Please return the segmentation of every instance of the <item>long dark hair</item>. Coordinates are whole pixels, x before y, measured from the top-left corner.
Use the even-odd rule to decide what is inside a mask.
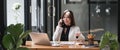
[[[62,16],[61,15],[61,19],[63,19],[65,14],[68,12],[70,12],[69,17],[71,21],[71,26],[75,26],[74,14],[73,13],[71,10],[65,10]]]

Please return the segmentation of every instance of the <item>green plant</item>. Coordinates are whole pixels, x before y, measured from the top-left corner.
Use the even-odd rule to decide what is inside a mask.
[[[20,46],[22,43],[22,39],[23,39],[28,35],[30,31],[28,31],[24,32],[24,28],[22,24],[20,23],[19,23],[15,25],[13,24],[12,24],[6,28],[6,33],[8,34],[4,35],[2,42],[4,47],[8,50],[29,50],[26,48],[20,47]]]
[[[104,32],[106,33],[102,35],[99,46],[100,46],[101,49],[106,47],[106,45],[108,45],[110,49],[111,50],[118,50],[119,45],[118,41],[117,37],[118,39],[117,35],[107,31],[108,32]]]

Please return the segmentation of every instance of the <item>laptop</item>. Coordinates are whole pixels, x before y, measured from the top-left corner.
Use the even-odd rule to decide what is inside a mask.
[[[29,34],[32,40],[32,44],[37,45],[44,45],[51,46],[51,44],[48,36],[47,33],[42,33],[36,32],[33,32],[29,33]]]

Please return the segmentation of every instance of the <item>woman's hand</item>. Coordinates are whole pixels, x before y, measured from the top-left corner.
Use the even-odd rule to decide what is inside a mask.
[[[62,26],[62,22],[63,22],[61,18],[58,23],[58,26],[62,27],[60,26]]]

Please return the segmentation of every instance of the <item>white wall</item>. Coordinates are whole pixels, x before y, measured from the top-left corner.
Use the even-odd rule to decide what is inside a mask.
[[[16,20],[15,19],[16,13],[12,10],[13,4],[18,3],[22,4],[21,5],[21,8],[19,9],[20,15],[21,16],[19,16],[17,21],[19,22],[17,23],[21,23],[24,24],[24,0],[7,0],[7,26],[11,24],[16,24]]]

